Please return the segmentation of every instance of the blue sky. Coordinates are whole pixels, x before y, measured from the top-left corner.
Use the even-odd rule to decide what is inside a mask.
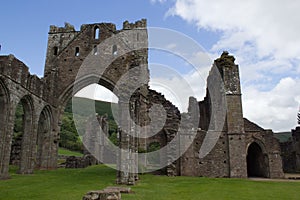
[[[123,21],[127,20],[133,22],[143,18],[148,19],[148,26],[168,28],[183,32],[193,38],[198,38],[202,45],[209,47],[215,42],[210,39],[216,40],[215,34],[209,34],[205,31],[199,33],[196,27],[191,26],[178,17],[164,17],[171,4],[163,4],[151,3],[151,1],[132,0],[128,1],[120,0],[98,1],[89,0],[85,1],[81,0],[67,0],[61,1],[55,0],[33,1],[35,0],[23,1],[21,0],[17,1],[13,0],[11,1],[5,1],[1,3],[1,24],[0,40],[2,47],[1,54],[13,54],[30,67],[30,72],[41,76],[43,73],[47,42],[47,35],[50,25],[64,26],[64,22],[68,22],[75,26],[76,30],[80,29],[81,24],[101,22],[111,22],[117,25],[119,29],[122,27]]]
[[[43,1],[23,0],[16,1],[2,1],[1,6],[0,35],[1,55],[13,54],[29,66],[31,73],[42,76],[43,72],[46,52],[48,30],[50,25],[64,26],[64,22],[70,22],[78,31],[81,24],[100,22],[111,22],[116,24],[118,28],[122,27],[123,21],[127,20],[132,22],[144,18],[148,19],[148,27],[159,27],[171,29],[185,34],[203,46],[209,56],[213,59],[218,58],[223,50],[227,50],[236,57],[236,62],[240,65],[243,100],[243,106],[244,116],[254,121],[265,128],[271,128],[277,131],[289,130],[296,126],[296,115],[300,102],[299,76],[300,72],[300,26],[299,28],[300,15],[297,9],[300,7],[300,2],[291,0],[282,2],[267,0],[263,1],[259,0],[230,1],[222,0],[209,1],[201,0],[120,0],[98,1],[87,0]],[[189,84],[197,91],[196,96],[200,101],[204,94],[204,82],[190,70],[183,70],[184,61],[170,67],[180,72],[182,77],[189,80]],[[151,79],[153,83],[157,82],[178,86],[177,91],[170,91],[186,98],[186,94],[181,94],[180,79],[159,77],[153,75]],[[168,55],[153,51],[150,55],[150,62],[169,64]],[[193,60],[201,59],[203,55],[196,51]],[[152,86],[156,89],[166,93],[166,88]],[[176,98],[166,95],[170,99],[176,104]],[[209,67],[205,67],[201,73],[206,74]]]

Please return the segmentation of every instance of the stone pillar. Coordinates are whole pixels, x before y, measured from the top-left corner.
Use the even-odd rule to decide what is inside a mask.
[[[120,144],[120,151],[119,151],[117,167],[118,167],[117,182],[118,184],[122,184],[133,185],[135,182],[135,173],[137,173],[136,168],[137,162],[136,158],[133,153],[134,147],[136,144],[134,143],[134,139],[133,137],[135,129],[133,125],[133,121],[131,120],[130,111],[130,106],[128,102],[125,102],[121,100],[119,100],[119,122],[121,126],[121,128],[119,132]]]
[[[59,110],[60,109],[53,109],[52,112],[53,116],[53,120],[51,126],[50,145],[50,149],[49,151],[50,155],[48,168],[51,169],[56,169],[57,167],[58,152],[59,138],[60,137],[59,135],[61,128],[61,122],[60,120],[61,114]]]
[[[23,126],[24,131],[22,141],[21,153],[20,168],[18,172],[18,173],[23,174],[32,174],[34,170],[35,163],[36,157],[36,150],[37,130],[38,123],[37,119],[36,114],[27,113],[27,114],[25,112],[25,115],[30,115],[32,116],[25,116],[24,121],[24,128]],[[32,117],[31,119],[29,118]]]
[[[15,107],[12,105],[11,105],[7,107],[9,107],[7,118],[7,122],[5,126],[2,130],[4,131],[0,134],[0,180],[3,179],[8,179],[10,178],[9,173],[9,166],[11,147],[12,139],[14,124],[14,119]]]

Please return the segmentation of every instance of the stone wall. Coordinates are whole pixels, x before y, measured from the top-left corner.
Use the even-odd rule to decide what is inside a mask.
[[[282,161],[280,145],[279,140],[275,138],[273,132],[270,130],[265,130],[252,122],[246,119],[244,119],[245,128],[246,136],[246,145],[247,149],[245,150],[248,150],[250,145],[254,143],[258,144],[260,146],[262,153],[265,157],[266,160],[264,164],[264,168],[268,169],[268,173],[267,171],[266,176],[268,178],[283,178],[284,176],[283,172]],[[246,153],[249,154],[249,151]]]
[[[89,166],[98,164],[97,160],[91,155],[85,155],[81,157],[72,156],[68,156],[66,159],[65,168],[85,168]]]
[[[207,82],[207,94],[203,101],[198,102],[200,117],[197,134],[192,144],[180,159],[180,174],[190,176],[225,177],[239,177],[243,178],[250,176],[249,172],[259,165],[265,168],[265,177],[278,178],[283,178],[282,163],[279,142],[270,130],[265,130],[248,120],[243,118],[242,108],[241,93],[238,67],[234,62],[234,57],[225,52],[216,60],[210,72]],[[248,148],[253,143],[258,144],[263,159],[253,161],[247,157],[249,153]],[[182,134],[181,139],[181,143],[185,143],[193,135]],[[187,114],[188,118],[193,118],[195,109],[190,109]]]
[[[36,144],[39,143],[38,137],[40,128],[39,121],[41,117],[41,113],[48,107],[50,110],[50,115],[46,116],[48,121],[52,120],[52,115],[57,111],[55,107],[49,105],[48,100],[45,96],[44,87],[44,80],[30,74],[27,66],[12,55],[8,56],[0,56],[0,76],[1,110],[3,110],[3,114],[1,117],[0,146],[2,147],[0,153],[0,179],[4,179],[9,177],[8,171],[8,167],[10,160],[10,155],[11,151],[15,152],[15,149],[11,149],[12,140],[15,115],[17,105],[21,103],[24,109],[24,114],[23,137],[21,147],[19,167],[18,172],[22,174],[32,173],[36,164],[44,163],[43,168],[55,168],[56,166],[57,143],[58,131],[53,123],[43,132],[50,136],[46,138],[49,145],[43,147],[43,146],[39,144],[39,151],[52,156],[46,157],[36,160],[37,153],[36,148]]]

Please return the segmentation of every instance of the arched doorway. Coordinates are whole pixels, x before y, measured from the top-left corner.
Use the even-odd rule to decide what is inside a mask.
[[[247,171],[248,177],[261,177],[268,178],[269,176],[269,171],[268,158],[267,154],[263,153],[262,149],[258,143],[254,142],[248,147],[247,158]]]

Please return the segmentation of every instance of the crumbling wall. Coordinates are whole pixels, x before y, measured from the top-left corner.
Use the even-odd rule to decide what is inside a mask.
[[[147,146],[153,142],[158,142],[163,147],[167,145],[166,155],[161,155],[161,163],[167,162],[169,164],[166,168],[166,174],[169,176],[174,176],[179,174],[179,162],[173,160],[177,154],[177,149],[179,148],[179,144],[170,143],[174,138],[177,135],[180,123],[181,117],[180,113],[177,107],[173,105],[170,101],[166,100],[163,95],[153,90],[149,89],[148,98],[149,104],[149,108],[156,104],[163,107],[159,110],[161,112],[152,112],[152,119],[157,121],[164,122],[164,124],[156,123],[151,123],[151,128],[154,129],[149,131],[157,133],[154,136],[147,139]],[[163,127],[158,127],[161,126]]]

